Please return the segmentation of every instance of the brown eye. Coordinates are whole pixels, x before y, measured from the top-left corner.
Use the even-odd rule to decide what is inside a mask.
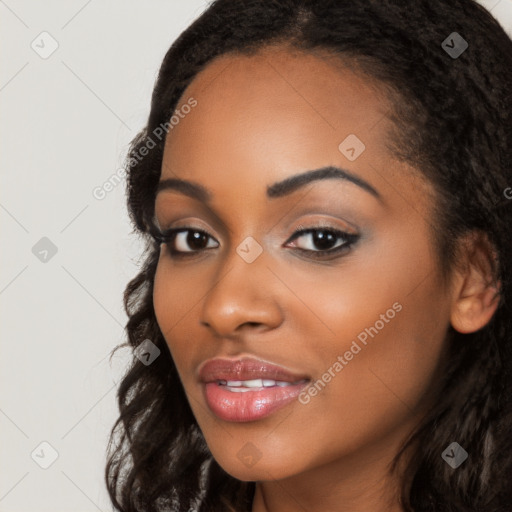
[[[164,236],[161,237],[161,242],[169,245],[172,254],[189,253],[199,252],[206,249],[218,247],[218,243],[207,233],[204,231],[192,228],[181,228],[167,231]]]
[[[337,253],[342,250],[347,249],[359,238],[359,235],[330,228],[309,228],[295,233],[289,241],[293,241],[293,247],[297,247],[298,251],[311,254],[312,257],[317,257],[328,256]],[[301,244],[296,241],[301,239],[306,242]]]

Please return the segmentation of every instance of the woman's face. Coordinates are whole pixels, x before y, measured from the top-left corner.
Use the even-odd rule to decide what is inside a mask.
[[[391,126],[386,116],[390,106],[376,85],[344,68],[314,56],[275,50],[252,56],[224,56],[211,63],[190,83],[176,109],[180,114],[167,135],[161,180],[182,180],[193,184],[185,187],[166,181],[156,198],[156,218],[162,230],[188,228],[162,247],[155,280],[154,305],[158,323],[169,347],[194,414],[215,459],[229,473],[240,480],[276,480],[336,467],[338,476],[388,461],[419,418],[441,367],[445,336],[450,320],[450,291],[442,287],[430,234],[434,228],[432,190],[412,167],[394,160],[386,147]],[[218,357],[232,362],[249,356],[285,368],[291,376],[273,374],[264,364],[241,374],[242,365],[231,364],[232,380],[256,381],[222,383],[218,373],[204,372],[205,362]],[[329,167],[340,169],[327,175],[320,170]],[[206,189],[208,198],[193,191]],[[304,173],[308,179],[294,181]]]

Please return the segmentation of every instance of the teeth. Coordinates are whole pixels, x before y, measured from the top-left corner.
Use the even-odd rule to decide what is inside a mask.
[[[226,385],[232,387],[238,387],[242,386],[242,381],[227,381]]]
[[[219,385],[225,386],[230,388],[230,391],[243,392],[249,391],[249,390],[254,388],[271,387],[277,386],[282,387],[293,385],[294,383],[283,381],[277,381],[270,379],[252,379],[254,380],[234,381],[218,380]]]
[[[229,391],[236,392],[250,392],[251,390],[251,388],[244,387],[240,386],[242,387],[228,387]]]
[[[263,383],[262,379],[253,379],[255,380],[251,380],[241,381],[243,382],[243,386],[251,388],[259,387],[263,387]]]

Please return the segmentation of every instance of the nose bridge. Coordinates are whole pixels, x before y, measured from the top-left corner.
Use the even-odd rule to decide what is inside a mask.
[[[219,269],[216,280],[203,300],[202,315],[201,321],[222,335],[228,335],[235,332],[238,327],[246,323],[255,324],[264,324],[270,327],[276,327],[281,321],[281,313],[272,289],[272,274],[266,266],[267,262],[263,248],[253,237],[246,237],[241,243],[232,247]]]

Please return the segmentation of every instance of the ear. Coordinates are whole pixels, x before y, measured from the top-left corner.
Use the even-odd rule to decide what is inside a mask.
[[[454,292],[451,311],[451,324],[455,330],[461,333],[469,333],[477,331],[482,328],[490,321],[498,306],[501,283],[496,281],[496,271],[498,264],[497,253],[486,234],[480,231],[473,231],[461,241],[459,257],[454,284]]]

